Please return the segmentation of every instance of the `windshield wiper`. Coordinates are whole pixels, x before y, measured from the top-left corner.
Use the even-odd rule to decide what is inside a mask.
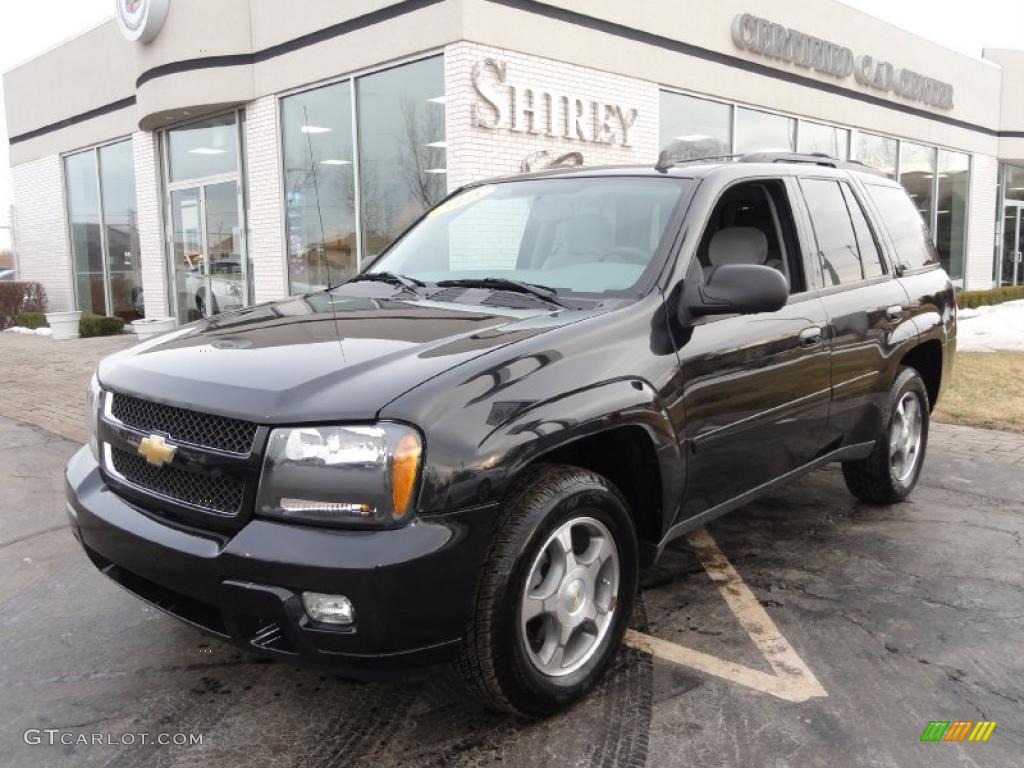
[[[465,278],[444,280],[437,283],[438,287],[474,287],[510,291],[527,294],[561,307],[567,308],[566,304],[556,298],[558,289],[544,285],[505,278],[488,277],[486,278]]]
[[[358,274],[346,281],[349,283],[363,281],[370,281],[385,282],[393,284],[397,284],[409,289],[414,289],[418,287],[425,287],[426,283],[418,279],[403,275],[385,271],[378,272],[366,272]]]

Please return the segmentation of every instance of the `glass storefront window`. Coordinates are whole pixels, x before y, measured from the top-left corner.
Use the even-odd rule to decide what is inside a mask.
[[[238,171],[238,132],[235,112],[168,130],[170,182],[176,182]]]
[[[964,262],[967,230],[970,159],[968,155],[939,149],[938,154],[938,183],[936,245],[943,266],[954,281],[962,282],[964,275]]]
[[[72,255],[76,286],[77,308],[84,313],[105,314],[106,310],[102,247],[100,227],[99,192],[97,181],[97,163],[95,151],[91,150],[66,157],[65,164],[68,215]]]
[[[446,190],[445,94],[443,57],[435,57],[359,78],[356,83],[358,134],[359,138],[359,196],[361,212],[363,259],[371,257],[383,249],[426,209],[444,197]]]
[[[822,153],[837,159],[844,160],[848,159],[849,135],[849,130],[841,128],[817,123],[802,121],[799,126],[798,151],[802,153]]]
[[[897,158],[897,140],[890,138],[857,131],[854,142],[854,159],[868,166],[895,177]]]
[[[84,313],[119,316],[128,322],[137,319],[144,314],[140,270],[140,257],[133,153],[129,140],[66,156],[65,161],[67,207],[77,306]]]
[[[286,97],[281,100],[285,196],[286,240],[290,293],[308,293],[348,279],[357,269],[357,257],[351,97],[351,83],[347,81]]]
[[[795,151],[795,133],[796,121],[791,118],[744,108],[736,108],[736,123],[735,152],[742,153],[768,151]]]
[[[144,313],[140,273],[140,254],[133,152],[130,142],[125,141],[99,148],[99,160],[107,269],[109,278],[111,307],[108,313],[129,321],[140,318]]]
[[[900,143],[899,168],[899,180],[914,202],[926,224],[931,228],[933,205],[933,184],[935,176],[936,148],[904,141]]]
[[[674,160],[684,160],[729,154],[731,150],[731,105],[663,91],[660,94],[660,148],[667,151]]]
[[[1003,170],[1005,182],[1005,200],[1024,201],[1024,167],[1009,165],[1004,165]]]

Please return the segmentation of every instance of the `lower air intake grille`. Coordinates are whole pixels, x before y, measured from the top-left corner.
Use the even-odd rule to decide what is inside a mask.
[[[221,515],[234,516],[241,510],[245,489],[242,481],[229,478],[209,476],[182,470],[170,466],[158,467],[148,462],[145,458],[111,446],[111,457],[114,471],[126,481],[139,488],[177,502]]]

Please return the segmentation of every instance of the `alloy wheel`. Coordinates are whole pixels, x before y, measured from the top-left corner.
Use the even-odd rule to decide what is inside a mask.
[[[894,479],[904,483],[913,473],[919,460],[922,436],[922,427],[923,419],[921,402],[914,392],[906,392],[900,399],[895,409],[890,429],[889,449],[890,463]]]
[[[544,675],[560,677],[577,670],[592,658],[610,628],[617,602],[620,577],[619,557],[615,540],[605,525],[591,517],[577,517],[563,524],[550,535],[532,564],[521,601],[520,628],[529,659],[536,669]]]

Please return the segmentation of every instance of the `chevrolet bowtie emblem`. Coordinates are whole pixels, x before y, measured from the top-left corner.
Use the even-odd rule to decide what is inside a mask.
[[[158,466],[171,462],[177,449],[177,446],[167,444],[163,437],[159,435],[153,434],[142,439],[138,446],[138,453],[146,458],[148,463]]]

